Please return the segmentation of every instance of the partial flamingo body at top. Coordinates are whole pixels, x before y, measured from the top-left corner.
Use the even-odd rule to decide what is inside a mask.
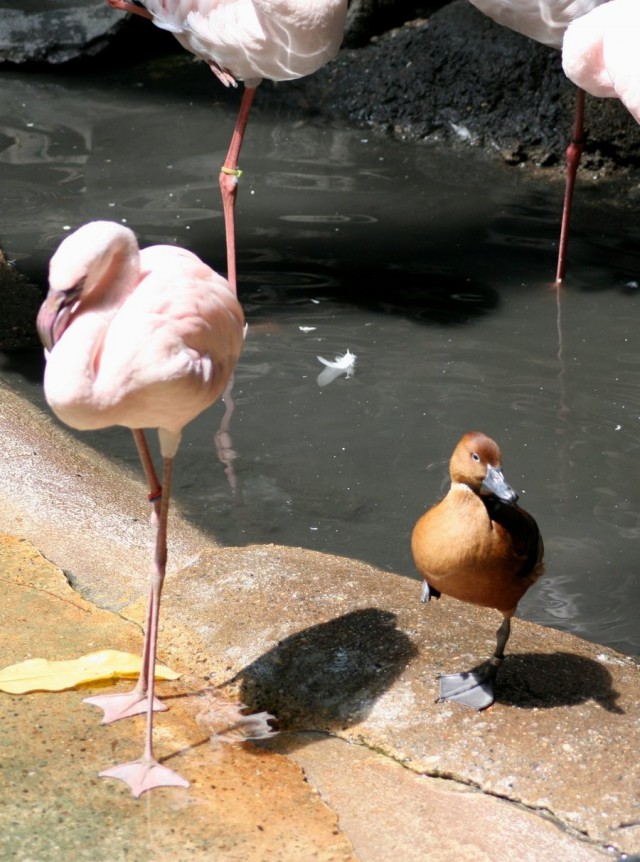
[[[561,49],[565,31],[572,22],[608,0],[470,0],[474,6],[497,23],[547,46]]]
[[[312,74],[336,56],[343,40],[348,0],[135,0],[106,0],[109,6],[149,18],[157,27],[171,32],[183,47],[208,64],[214,73],[225,86],[233,86],[243,80],[245,88],[229,148],[219,175],[224,214],[227,258],[227,275],[232,288],[237,291],[235,221],[235,204],[238,180],[242,172],[238,168],[238,160],[256,89],[263,79],[286,81]]]
[[[562,55],[564,74],[577,85],[593,96],[619,99],[639,124],[640,122],[640,4],[635,0],[611,0],[575,21],[568,27],[564,38]]]
[[[184,48],[209,64],[216,75],[227,85],[240,81],[251,87],[257,86],[263,78],[278,81],[290,80],[312,74],[336,56],[343,38],[347,4],[345,0],[237,0],[144,0],[143,4],[157,27],[171,32]]]

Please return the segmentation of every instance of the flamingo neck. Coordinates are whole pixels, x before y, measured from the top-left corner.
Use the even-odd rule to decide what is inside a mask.
[[[72,427],[82,430],[105,427],[115,422],[109,410],[108,401],[101,392],[100,379],[102,349],[109,326],[140,281],[139,256],[137,245],[131,243],[128,237],[122,237],[122,241],[112,244],[108,254],[102,254],[88,271],[83,291],[66,327],[48,356],[44,382],[47,400],[58,417]],[[104,409],[99,408],[104,399]]]

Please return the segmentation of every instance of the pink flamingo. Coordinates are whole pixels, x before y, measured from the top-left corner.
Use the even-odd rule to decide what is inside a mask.
[[[306,76],[316,71],[337,55],[343,38],[348,0],[137,0],[105,0],[110,6],[148,18],[157,26],[172,33],[183,47],[207,63],[215,75],[226,87],[237,86],[237,81],[244,81],[245,87],[238,116],[227,155],[219,176],[225,224],[228,278],[231,285],[236,289],[235,204],[239,176],[238,159],[257,86],[265,78],[279,82]]]
[[[640,7],[636,0],[610,0],[568,25],[564,38],[562,55],[565,74],[575,84],[593,96],[618,98],[640,124],[640,52],[638,46],[638,35],[640,31]]]
[[[153,695],[161,595],[167,562],[167,524],[172,467],[184,427],[222,395],[232,375],[244,341],[244,315],[230,284],[188,250],[163,244],[140,250],[134,233],[127,227],[108,221],[89,222],[64,239],[50,261],[49,292],[39,312],[36,324],[47,355],[44,382],[45,397],[58,418],[75,429],[86,430],[121,425],[132,429],[155,500],[157,532],[140,677],[132,692],[93,697],[86,700],[104,709],[103,724],[146,711],[147,719],[144,750],[140,759],[104,770],[99,776],[120,778],[128,784],[135,797],[156,786],[189,786],[186,780],[154,759],[153,747],[153,711],[167,708]],[[162,495],[145,442],[143,428],[157,428],[163,462]]]
[[[550,47],[562,49],[565,32],[572,23],[609,0],[469,0],[479,10],[498,23]],[[555,283],[559,286],[565,278],[568,235],[576,176],[584,146],[584,89],[578,84],[574,122],[571,139],[566,151],[566,180],[561,222]]]

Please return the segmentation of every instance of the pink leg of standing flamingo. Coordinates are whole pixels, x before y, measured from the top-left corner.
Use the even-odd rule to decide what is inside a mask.
[[[97,706],[105,711],[101,724],[108,724],[120,719],[147,712],[147,701],[150,647],[150,619],[152,611],[152,591],[151,589],[148,605],[147,617],[145,625],[145,638],[142,655],[143,661],[140,676],[133,690],[129,692],[95,696],[84,699],[84,702]],[[149,487],[149,500],[153,503],[156,525],[160,523],[162,503],[162,487],[158,479],[151,457],[143,429],[134,429],[133,434]],[[157,697],[153,703],[153,711],[164,711],[168,708]]]
[[[188,787],[190,783],[175,772],[160,764],[155,758],[153,751],[153,714],[159,702],[154,699],[154,671],[156,660],[159,616],[161,595],[166,571],[167,553],[167,528],[170,486],[173,461],[173,457],[164,457],[163,483],[164,493],[161,502],[157,533],[145,643],[143,671],[141,675],[142,687],[146,689],[146,695],[133,706],[144,705],[147,715],[147,725],[143,755],[137,760],[106,769],[99,773],[100,777],[109,777],[121,779],[127,783],[135,797],[155,787],[166,786],[177,786]],[[87,701],[102,706],[101,698],[92,698]],[[160,709],[166,708],[160,703]],[[136,709],[137,713],[145,709]]]
[[[566,256],[571,213],[576,176],[584,147],[584,113],[585,91],[578,87],[576,97],[576,108],[574,124],[571,140],[566,151],[566,177],[565,192],[562,215],[558,254],[556,277],[556,286],[560,285],[564,280],[566,265]]]
[[[113,8],[130,13],[136,14],[149,20],[152,20],[152,15],[143,7],[136,4],[130,0],[106,0],[107,4]]]
[[[256,87],[245,87],[238,116],[227,155],[219,176],[219,183],[221,191],[225,224],[227,263],[227,279],[237,295],[236,247],[235,240],[235,203],[237,195],[238,180],[241,174],[237,167],[239,155],[256,90]]]
[[[238,169],[238,159],[255,94],[257,87],[245,87],[236,123],[228,152],[219,176],[219,183],[222,197],[226,239],[227,267],[227,278],[237,295],[237,281],[235,227],[235,205],[238,181],[241,173]],[[138,6],[129,0],[107,0],[108,4],[113,8],[138,15],[153,21],[153,17],[144,7]],[[234,79],[214,64],[210,68],[226,87]]]

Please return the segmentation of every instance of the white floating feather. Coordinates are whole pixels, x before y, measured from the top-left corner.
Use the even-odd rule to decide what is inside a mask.
[[[327,367],[318,375],[317,380],[318,385],[322,387],[329,384],[338,377],[344,374],[349,379],[355,372],[356,355],[347,350],[345,354],[336,356],[335,360],[331,361],[319,356],[316,358]]]

